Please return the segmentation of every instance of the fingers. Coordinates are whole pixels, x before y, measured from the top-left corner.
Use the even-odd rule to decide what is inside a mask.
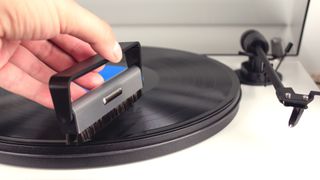
[[[0,69],[7,63],[9,58],[11,57],[18,47],[20,42],[18,41],[11,41],[0,39]]]
[[[24,1],[12,0],[10,1],[4,1],[0,9],[3,11],[0,21],[0,36],[12,40],[30,40],[49,39],[61,34],[69,34],[89,43],[94,50],[105,58],[113,62],[118,62],[121,60],[122,54],[120,46],[115,37],[110,26],[105,22],[87,10],[78,5],[75,1],[63,1],[49,0],[45,1],[41,0],[33,1]]]
[[[96,55],[96,53],[91,47],[89,44],[75,37],[65,34],[61,34],[51,39],[51,43],[52,42],[56,45],[62,49],[74,58],[75,60],[80,61],[84,60],[94,55]]]
[[[0,86],[5,89],[14,93],[18,94],[38,103],[44,106],[49,108],[53,108],[53,104],[51,98],[48,85],[37,80],[33,78],[28,74],[20,69],[16,66],[10,62],[8,62],[0,71]]]
[[[49,80],[52,75],[56,73],[55,71],[51,69],[43,63],[30,52],[26,49],[24,47],[20,46],[16,51],[14,55],[10,58],[9,62],[11,63],[31,77],[36,80],[44,84],[48,84]],[[83,88],[73,83],[71,85],[71,95],[72,100],[74,100],[85,94],[86,92]],[[29,83],[27,82],[19,82],[22,83]]]
[[[36,57],[30,52],[28,50],[21,46],[19,46],[15,52],[15,54],[11,57],[9,61],[16,66],[40,82],[48,84],[50,77],[56,72],[50,68],[43,63]]]
[[[79,62],[85,60],[90,57],[96,55],[96,53],[89,44],[75,37],[69,35],[61,34],[49,40],[61,49],[70,55],[77,61]],[[101,67],[95,70],[95,72],[97,72],[101,71],[104,67],[102,65]]]
[[[60,23],[61,34],[69,34],[74,36],[86,42],[88,42],[95,51],[102,56],[112,62],[119,62],[122,57],[122,53],[121,48],[118,42],[117,42],[110,26],[106,23],[87,10],[83,8],[73,1],[66,1],[69,3],[62,3],[59,1],[57,6]],[[69,10],[72,9],[72,11]]]
[[[8,62],[0,71],[0,86],[5,89],[9,91],[22,96],[26,98],[36,102],[48,108],[53,108],[53,104],[50,93],[48,84],[40,82],[32,77],[27,73],[22,70],[15,65],[10,62]],[[83,89],[77,89],[77,90],[73,87],[71,87],[72,95],[72,100],[74,100],[78,98],[86,93]]]
[[[23,42],[23,46],[25,47],[31,52],[39,59],[42,61],[54,70],[60,72],[74,65],[75,63],[72,57],[71,57],[48,41],[25,41],[27,42]],[[103,79],[98,73],[94,72],[90,72],[85,75],[79,78],[74,82],[76,82],[80,85],[88,89],[92,89],[97,87],[101,85],[104,81]],[[20,59],[22,58],[24,57],[20,57]]]
[[[75,63],[71,57],[58,48],[52,45],[52,44],[45,40],[40,40],[38,41],[24,41],[23,40],[22,45],[35,55],[36,57],[40,59],[46,64],[53,69],[57,71],[61,71],[75,64]]]

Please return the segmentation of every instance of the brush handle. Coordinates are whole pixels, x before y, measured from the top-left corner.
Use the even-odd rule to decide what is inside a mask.
[[[49,85],[50,90],[56,114],[63,132],[66,133],[71,133],[73,134],[77,132],[76,127],[74,123],[74,113],[72,107],[71,97],[70,90],[70,83],[74,80],[99,67],[107,63],[109,61],[96,54],[95,56],[91,57],[86,60],[79,63],[65,70],[54,75],[50,78]],[[135,65],[141,69],[141,61],[140,42],[127,42],[125,43],[120,43],[125,58],[127,63],[128,68],[129,68]]]

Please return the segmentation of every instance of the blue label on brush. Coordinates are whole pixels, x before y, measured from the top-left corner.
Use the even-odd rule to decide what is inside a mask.
[[[107,81],[116,76],[122,72],[126,69],[128,68],[125,66],[110,65],[106,65],[103,70],[98,73],[103,77],[105,81]]]

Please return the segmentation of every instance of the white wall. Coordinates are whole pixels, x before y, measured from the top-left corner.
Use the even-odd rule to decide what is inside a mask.
[[[269,39],[276,37],[281,37],[285,43],[290,41],[297,45],[300,38],[300,32],[305,12],[307,0],[107,0],[97,0],[93,1],[85,0],[78,0],[78,2],[111,24],[116,35],[119,41],[130,41],[139,40],[143,46],[155,46],[185,50],[203,54],[236,54],[241,49],[240,44],[240,37],[243,32],[249,29],[255,29],[260,31]],[[299,46],[294,46],[291,53],[296,55],[296,48]]]
[[[308,13],[307,20],[303,37],[302,44],[299,56],[298,57],[310,74],[315,73],[320,74],[320,1],[318,0],[311,0],[311,2]]]

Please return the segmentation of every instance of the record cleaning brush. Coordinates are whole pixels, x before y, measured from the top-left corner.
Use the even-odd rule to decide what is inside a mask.
[[[137,42],[128,43],[120,43],[128,67],[125,71],[105,83],[99,87],[89,92],[72,103],[70,97],[70,82],[108,62],[98,55],[92,57],[62,72],[60,72],[51,77],[49,84],[55,110],[58,121],[62,131],[66,136],[66,144],[76,144],[86,142],[92,140],[95,134],[107,126],[110,122],[128,109],[141,95],[141,90],[143,86],[142,81],[140,44]]]

